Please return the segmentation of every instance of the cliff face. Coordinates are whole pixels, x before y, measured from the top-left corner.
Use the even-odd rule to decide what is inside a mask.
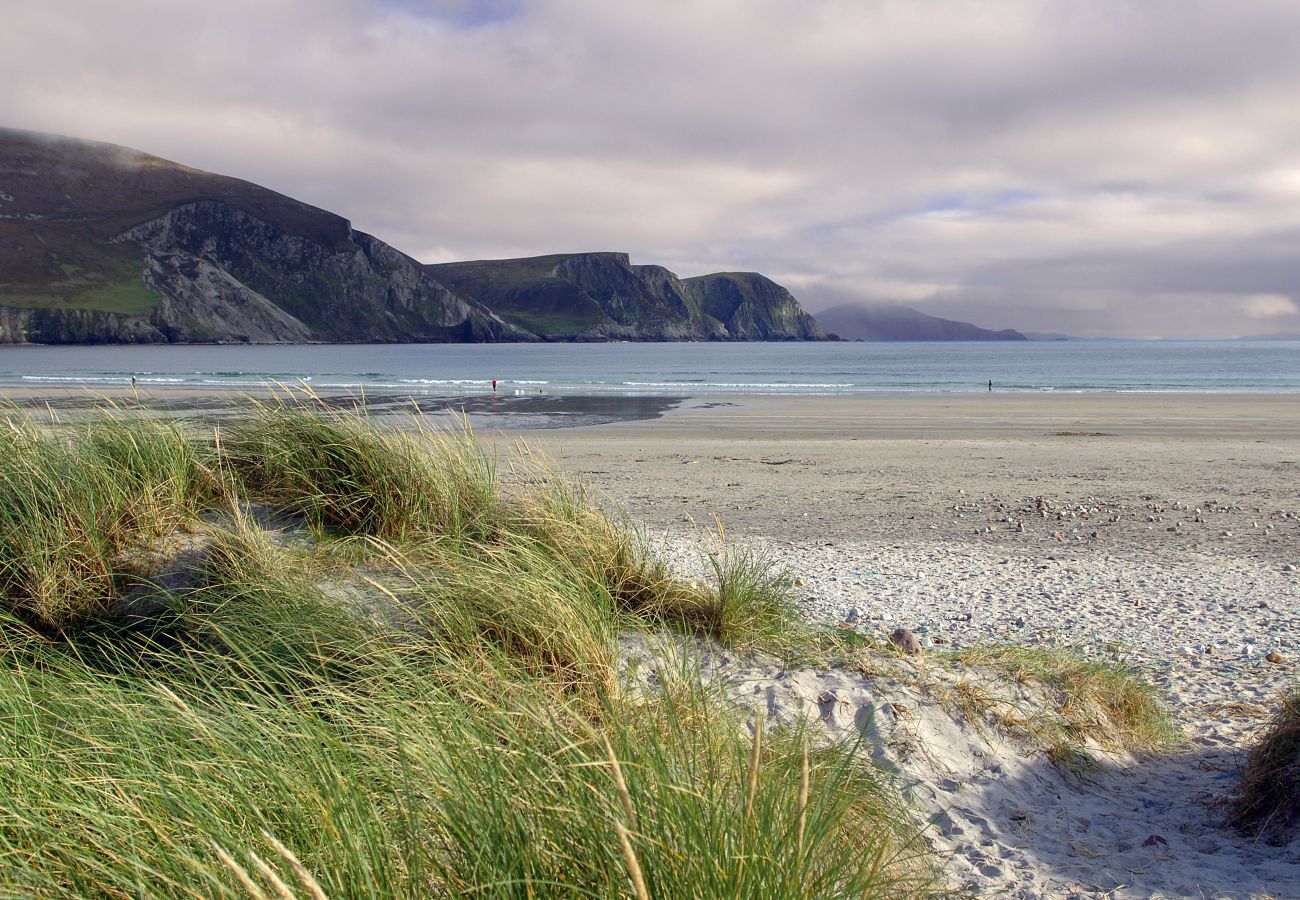
[[[756,273],[733,273],[682,279],[661,266],[631,264],[628,254],[604,252],[432,265],[425,269],[460,293],[473,298],[506,320],[550,340],[824,340],[821,329],[784,288]]]
[[[115,240],[139,244],[146,253],[145,282],[161,294],[175,296],[190,318],[183,323],[170,322],[175,340],[193,339],[195,329],[208,335],[224,321],[236,339],[286,341],[479,341],[531,339],[481,307],[457,295],[423,272],[417,263],[369,235],[353,231],[348,242],[336,249],[293,234],[224,204],[204,201],[183,206],[119,235]]]
[[[484,341],[537,339],[434,280],[417,262],[369,235],[353,231],[345,219],[248,183],[187,168],[125,148],[0,129],[0,342],[72,343],[382,341]]]
[[[815,320],[784,287],[757,273],[722,273],[686,279],[684,283],[705,313],[724,324],[734,340],[816,340],[825,338],[825,334]]]

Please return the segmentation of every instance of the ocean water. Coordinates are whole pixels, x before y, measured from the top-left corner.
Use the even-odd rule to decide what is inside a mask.
[[[239,390],[267,384],[305,382],[322,392],[358,390],[436,397],[491,395],[494,377],[503,396],[670,397],[771,394],[848,395],[982,392],[990,379],[998,392],[1063,392],[1300,393],[1300,341],[888,343],[703,343],[348,345],[0,347],[0,393],[8,386],[105,386],[129,384],[133,376],[141,386]]]

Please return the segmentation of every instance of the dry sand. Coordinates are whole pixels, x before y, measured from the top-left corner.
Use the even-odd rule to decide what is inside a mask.
[[[765,550],[799,577],[804,615],[879,635],[909,625],[934,646],[1002,641],[1082,647],[1099,658],[1124,658],[1165,689],[1189,740],[1183,750],[1154,759],[1112,759],[1107,771],[1080,785],[1022,747],[979,731],[896,679],[865,679],[842,672],[786,672],[773,663],[711,658],[706,673],[733,697],[783,721],[807,713],[836,735],[865,730],[876,757],[897,770],[932,826],[926,837],[947,857],[954,888],[969,896],[1300,897],[1300,841],[1276,847],[1222,831],[1220,801],[1234,783],[1237,761],[1282,687],[1295,685],[1300,639],[1300,397],[1128,395],[951,397],[693,399],[658,420],[531,434],[528,439],[685,553],[717,515],[731,538]],[[904,738],[892,709],[910,709]]]

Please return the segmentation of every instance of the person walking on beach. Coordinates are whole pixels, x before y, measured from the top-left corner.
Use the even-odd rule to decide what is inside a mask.
[[[991,379],[988,382],[988,391],[991,392],[993,387],[993,383]]]
[[[492,381],[492,389],[494,394],[498,393],[497,392],[497,383],[498,385],[497,379],[493,378]]]

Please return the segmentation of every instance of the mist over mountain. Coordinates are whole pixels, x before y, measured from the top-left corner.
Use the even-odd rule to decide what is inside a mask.
[[[1026,336],[1012,329],[994,330],[985,329],[969,323],[931,316],[909,307],[893,304],[868,305],[841,304],[817,313],[815,317],[825,331],[846,340],[885,341],[1020,341],[1027,340]]]

